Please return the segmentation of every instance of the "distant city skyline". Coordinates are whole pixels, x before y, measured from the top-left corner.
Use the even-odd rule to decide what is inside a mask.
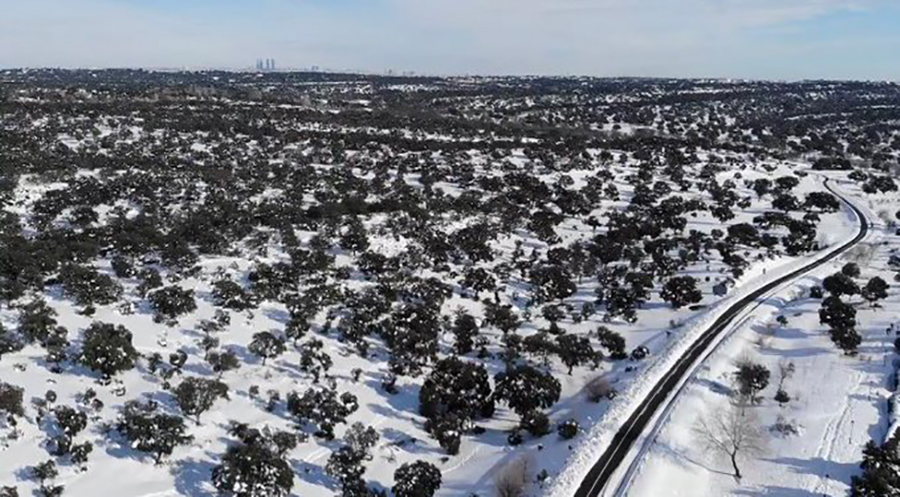
[[[825,79],[900,80],[900,2],[889,0],[323,0],[35,0],[24,2],[0,0],[0,67],[108,67],[253,69],[258,58],[278,60],[277,69],[320,67],[327,70],[435,74],[562,75],[732,78],[739,79]]]

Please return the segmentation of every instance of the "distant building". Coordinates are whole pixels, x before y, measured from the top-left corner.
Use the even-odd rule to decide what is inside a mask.
[[[274,71],[276,68],[276,63],[274,58],[256,59],[255,69],[260,72]]]

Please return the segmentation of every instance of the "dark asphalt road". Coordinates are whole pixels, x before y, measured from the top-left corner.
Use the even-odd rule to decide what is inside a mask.
[[[860,242],[868,234],[869,226],[864,214],[844,198],[829,187],[826,179],[825,186],[853,210],[859,220],[860,230],[857,236],[849,242],[830,252],[822,258],[763,286],[735,303],[720,316],[686,352],[657,384],[615,435],[609,447],[591,469],[576,492],[575,497],[598,497],[609,482],[609,479],[622,462],[641,433],[647,428],[650,421],[656,413],[664,404],[669,394],[721,333],[726,330],[738,314],[777,286],[796,278],[834,259]]]

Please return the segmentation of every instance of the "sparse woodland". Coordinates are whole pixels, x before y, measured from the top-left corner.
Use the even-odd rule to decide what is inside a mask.
[[[481,495],[517,496],[532,492],[564,461],[588,420],[569,413],[582,403],[603,413],[690,319],[766,268],[819,251],[843,206],[822,184],[818,171],[847,173],[871,198],[897,194],[900,89],[892,85],[852,83],[737,83],[622,79],[408,78],[321,74],[173,73],[45,70],[0,71],[0,441],[0,495],[87,495],[117,471],[137,475],[108,495],[137,495],[140,483],[185,494],[396,496],[467,495],[466,481]],[[849,355],[860,345],[855,309],[884,301],[894,281],[849,268],[823,281],[820,330]],[[740,385],[751,404],[768,383],[779,379],[745,364]],[[891,457],[874,445],[866,449],[867,462]],[[508,446],[523,453],[499,471]],[[875,489],[874,475],[857,486]]]

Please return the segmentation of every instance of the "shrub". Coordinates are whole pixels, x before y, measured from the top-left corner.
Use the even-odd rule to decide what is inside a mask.
[[[607,378],[603,376],[598,376],[589,380],[585,386],[584,391],[589,401],[597,403],[606,398],[608,399],[613,397],[616,390],[613,388]]]
[[[539,437],[545,436],[551,432],[551,425],[548,416],[540,410],[533,410],[528,412],[521,418],[519,426],[534,436]]]
[[[534,465],[531,458],[527,455],[524,455],[513,461],[499,471],[496,476],[494,481],[497,497],[523,497],[529,484],[533,479]]]
[[[562,439],[568,440],[576,437],[579,431],[580,427],[578,422],[574,419],[570,419],[559,423],[557,427],[557,431]]]

